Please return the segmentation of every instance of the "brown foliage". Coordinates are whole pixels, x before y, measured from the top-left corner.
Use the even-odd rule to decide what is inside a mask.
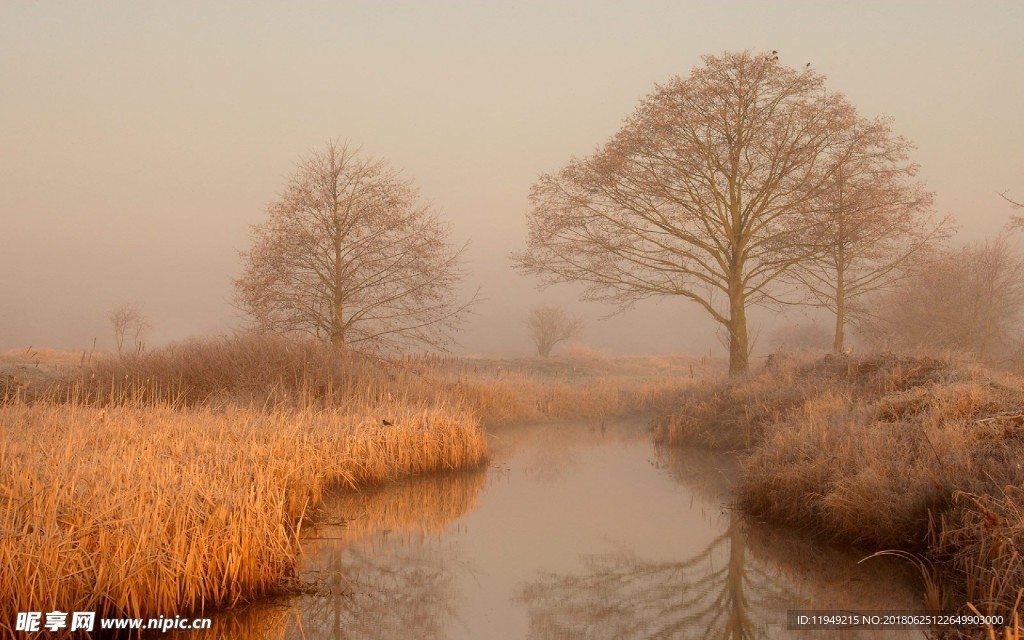
[[[806,289],[814,305],[826,308],[835,315],[833,351],[843,351],[846,326],[858,324],[864,317],[863,300],[874,292],[888,289],[914,267],[926,262],[935,245],[950,234],[950,219],[935,220],[930,211],[934,195],[913,179],[919,167],[909,161],[910,142],[893,134],[888,120],[879,118],[874,120],[861,119],[851,127],[850,135],[829,152],[836,167],[815,196],[810,218],[816,222],[807,229],[804,242],[818,249],[794,265],[790,276]]]
[[[527,319],[527,325],[539,355],[543,357],[549,356],[553,348],[559,343],[579,335],[582,330],[582,322],[571,316],[561,308],[550,306],[532,308]]]

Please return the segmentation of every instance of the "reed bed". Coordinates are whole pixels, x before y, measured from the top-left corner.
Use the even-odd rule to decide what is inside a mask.
[[[0,541],[0,599],[3,621],[13,621],[15,611],[94,611],[101,616],[143,617],[178,614],[234,605],[277,590],[294,569],[303,517],[320,504],[325,487],[339,483],[354,486],[376,483],[404,475],[479,466],[486,456],[485,436],[471,414],[445,406],[426,407],[400,404],[367,407],[359,414],[336,410],[181,409],[164,405],[91,407],[73,404],[35,403],[0,406],[0,501],[4,535]],[[382,415],[393,425],[382,426]]]
[[[541,363],[532,371],[522,363],[470,360],[426,355],[391,359],[327,350],[315,343],[250,334],[188,342],[122,358],[92,356],[28,375],[21,362],[0,377],[0,636],[10,635],[17,611],[92,611],[101,617],[147,617],[185,615],[247,602],[292,586],[302,527],[320,508],[328,487],[361,488],[429,471],[478,468],[488,453],[482,424],[619,414],[668,408],[692,382],[693,363],[671,360],[631,361],[620,376],[609,359],[597,356]],[[472,483],[446,504],[445,512],[463,509],[479,487]]]
[[[201,406],[296,407],[341,408],[396,401],[424,405],[446,400],[470,409],[485,424],[573,418],[591,418],[670,409],[697,378],[715,365],[702,364],[699,359],[640,357],[616,359],[591,355],[575,358],[504,360],[469,359],[427,354],[388,359],[352,352],[334,352],[313,341],[298,341],[274,336],[244,334],[219,338],[198,339],[123,358],[99,357],[61,377],[40,381],[0,377],[0,404],[18,399],[28,402],[44,400],[102,406],[127,404],[140,405],[160,403],[189,407]]]
[[[878,549],[895,549],[912,553],[931,581],[936,571],[946,577],[928,596],[935,606],[962,606],[969,602],[986,612],[1011,616],[1020,612],[1018,596],[1024,586],[1024,473],[1024,380],[939,359],[875,356],[867,358],[830,357],[816,361],[777,361],[751,377],[693,391],[684,402],[658,423],[657,438],[666,443],[690,443],[744,450],[743,477],[738,490],[740,504],[754,514],[774,522],[783,522],[815,535]]]

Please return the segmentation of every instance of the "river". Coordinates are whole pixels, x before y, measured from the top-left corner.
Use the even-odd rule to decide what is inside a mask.
[[[795,631],[787,628],[787,610],[857,609],[864,610],[921,609],[920,586],[910,567],[888,557],[858,563],[865,553],[808,542],[799,536],[748,521],[729,506],[738,468],[735,458],[686,448],[656,449],[642,420],[524,425],[497,429],[491,434],[492,459],[487,469],[436,475],[359,493],[345,492],[329,495],[318,525],[306,530],[299,579],[316,584],[315,593],[270,601],[224,613],[214,619],[213,635],[226,638],[615,638],[760,638],[879,637],[879,631]],[[921,631],[886,631],[884,638],[920,638]]]

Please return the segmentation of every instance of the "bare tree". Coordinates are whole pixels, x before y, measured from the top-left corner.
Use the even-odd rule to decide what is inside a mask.
[[[1008,225],[1008,229],[1013,230],[1024,230],[1024,216],[1016,215],[1012,216]],[[1024,209],[1024,203],[1013,199],[1009,197],[1008,192],[1005,191],[999,195],[1010,204],[1013,209]]]
[[[114,333],[116,347],[119,355],[124,355],[128,350],[138,354],[145,349],[145,336],[151,324],[148,319],[136,306],[128,304],[116,308],[108,314]]]
[[[513,256],[521,271],[540,276],[544,285],[575,280],[589,285],[584,296],[627,306],[644,297],[663,295],[679,296],[697,302],[728,334],[731,374],[748,370],[747,305],[772,302],[771,285],[804,255],[798,250],[810,221],[805,220],[814,197],[834,175],[826,151],[844,141],[857,119],[855,111],[842,96],[825,90],[823,77],[808,68],[798,71],[779,65],[776,56],[744,52],[705,57],[703,66],[654,90],[614,137],[588,159],[574,159],[559,172],[542,176],[532,188],[527,250]]]
[[[1024,315],[1024,257],[1013,250],[1010,242],[1004,236],[989,241],[973,244],[948,253],[938,260],[918,270],[895,290],[878,301],[878,313],[866,327],[868,334],[878,345],[901,348],[945,349],[968,352],[980,360],[995,363],[1013,354],[1021,343],[1021,321]]]
[[[548,357],[555,346],[561,342],[577,336],[582,330],[583,325],[581,321],[568,314],[563,308],[552,306],[544,306],[531,309],[527,321],[527,325],[539,355],[543,357]]]
[[[860,301],[867,295],[887,288],[904,276],[915,263],[924,260],[937,242],[948,237],[951,226],[949,218],[935,220],[931,212],[933,197],[921,184],[912,180],[919,168],[909,161],[910,141],[893,135],[887,119],[861,120],[851,130],[849,138],[832,150],[836,167],[814,199],[811,214],[816,223],[808,228],[807,245],[819,249],[797,264],[790,275],[806,288],[814,305],[828,308],[835,316],[833,350],[837,353],[843,351],[846,325],[862,319]]]
[[[333,142],[301,162],[280,198],[268,206],[268,221],[253,227],[253,248],[243,255],[244,273],[235,283],[240,306],[251,314],[258,328],[273,332],[310,334],[339,348],[352,345],[387,350],[413,345],[444,347],[469,304],[458,298],[456,288],[462,277],[462,249],[449,244],[449,230],[429,207],[419,203],[415,187],[384,162],[364,155],[346,142]]]

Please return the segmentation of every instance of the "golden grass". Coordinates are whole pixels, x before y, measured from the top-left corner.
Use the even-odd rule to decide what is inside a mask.
[[[556,358],[501,361],[426,355],[387,360],[356,353],[339,353],[324,349],[319,343],[245,334],[229,337],[191,341],[124,358],[101,357],[63,377],[44,381],[8,379],[6,388],[0,378],[0,401],[49,399],[101,406],[124,404],[141,405],[159,403],[185,406],[316,407],[340,408],[398,401],[414,404],[431,404],[441,399],[469,407],[484,424],[571,418],[582,418],[668,410],[709,366],[696,359],[643,357],[621,358]]]
[[[275,590],[294,568],[303,516],[319,504],[325,487],[337,483],[360,486],[414,473],[479,466],[486,455],[485,436],[472,416],[449,407],[369,406],[360,415],[332,410],[175,409],[165,406],[101,408],[42,403],[0,406],[0,500],[4,534],[0,542],[0,620],[13,621],[15,611],[80,610],[127,617],[170,615],[236,604]],[[382,415],[396,424],[382,427]]]
[[[876,357],[862,359],[828,357],[820,362],[780,362],[756,375],[713,388],[695,390],[671,415],[660,421],[658,435],[663,441],[718,445],[746,450],[738,500],[749,511],[772,521],[788,523],[812,534],[884,549],[913,552],[945,573],[945,594],[932,593],[931,600],[974,604],[986,612],[1011,616],[1020,609],[1017,597],[1024,585],[1024,491],[1024,381],[929,358]]]
[[[95,611],[99,616],[148,617],[176,615],[235,605],[278,590],[292,582],[302,525],[320,505],[327,486],[363,487],[418,473],[478,467],[488,454],[481,423],[601,416],[666,408],[693,382],[691,362],[680,359],[631,359],[619,373],[606,357],[505,362],[422,356],[391,360],[326,350],[316,343],[243,335],[185,343],[123,358],[100,357],[47,375],[23,376],[18,368],[0,379],[0,635],[11,634],[15,611]],[[467,494],[448,497],[448,511],[466,508]],[[351,508],[358,515],[359,497],[353,494]]]

